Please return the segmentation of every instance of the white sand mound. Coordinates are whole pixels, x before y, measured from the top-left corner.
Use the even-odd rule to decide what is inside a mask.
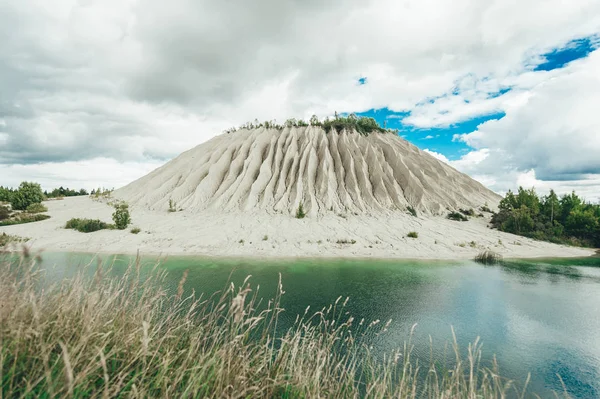
[[[326,133],[321,127],[292,127],[281,130],[261,128],[220,135],[186,152],[142,178],[118,190],[115,195],[134,205],[155,210],[168,210],[170,198],[180,207],[189,212],[197,212],[205,210],[228,211],[260,209],[269,212],[294,213],[301,202],[309,216],[323,215],[329,212],[339,213],[372,214],[396,210],[406,210],[409,205],[424,214],[441,214],[461,208],[476,208],[487,203],[492,209],[497,205],[500,197],[466,175],[461,173],[392,133],[375,133],[365,136],[356,132]]]

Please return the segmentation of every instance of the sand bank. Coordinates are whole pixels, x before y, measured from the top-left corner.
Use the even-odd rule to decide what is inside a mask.
[[[359,257],[421,259],[470,259],[484,249],[490,249],[507,257],[529,258],[538,257],[580,257],[594,254],[594,250],[555,245],[500,232],[487,227],[490,215],[465,222],[450,221],[440,216],[424,216],[414,217],[403,212],[391,212],[372,215],[337,214],[333,212],[320,217],[294,218],[287,214],[271,213],[264,211],[219,213],[211,212],[179,212],[153,211],[133,205],[131,212],[134,226],[141,228],[140,234],[133,234],[128,230],[107,230],[87,234],[64,229],[65,222],[73,217],[99,219],[110,222],[113,209],[107,203],[95,201],[88,197],[76,197],[46,202],[51,220],[13,226],[0,227],[0,232],[31,238],[27,244],[35,250],[134,254],[138,251],[146,255],[197,255],[239,257]],[[407,238],[410,231],[418,232],[418,238]]]

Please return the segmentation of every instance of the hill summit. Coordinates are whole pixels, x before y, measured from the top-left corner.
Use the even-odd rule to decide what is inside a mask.
[[[117,196],[135,205],[157,210],[168,210],[170,201],[180,208],[193,212],[206,210],[223,211],[250,211],[259,209],[268,212],[295,214],[300,204],[310,217],[329,213],[378,214],[413,209],[424,214],[436,215],[463,208],[476,208],[485,204],[495,207],[500,197],[476,181],[416,147],[389,130],[378,128],[365,130],[363,126],[325,125],[299,125],[275,126],[267,125],[251,126],[222,134],[184,153],[152,172],[117,191]]]

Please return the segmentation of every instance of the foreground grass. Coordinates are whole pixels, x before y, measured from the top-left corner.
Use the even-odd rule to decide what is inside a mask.
[[[92,279],[79,276],[54,286],[41,289],[42,272],[38,271],[31,257],[5,258],[0,260],[0,397],[122,397],[295,398],[389,398],[501,398],[519,394],[511,383],[499,377],[497,370],[482,367],[480,344],[469,345],[467,358],[461,358],[455,343],[456,358],[451,369],[441,370],[434,366],[422,367],[411,356],[412,347],[409,341],[400,349],[381,358],[375,357],[366,345],[361,344],[360,335],[373,332],[378,323],[359,323],[346,313],[341,301],[313,314],[299,315],[293,327],[283,334],[276,334],[282,292],[281,283],[275,299],[261,305],[246,281],[241,287],[230,287],[207,298],[186,295],[183,289],[186,277],[185,273],[176,292],[170,293],[164,288],[164,274],[157,270],[144,278],[138,263],[131,266],[122,278],[109,277],[110,271],[99,267]]]

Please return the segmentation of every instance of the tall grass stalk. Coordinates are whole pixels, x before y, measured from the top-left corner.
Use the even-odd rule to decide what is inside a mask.
[[[500,377],[496,365],[486,369],[481,362],[481,344],[477,341],[469,346],[466,358],[462,357],[454,338],[455,360],[449,370],[441,368],[432,361],[428,368],[412,358],[413,345],[410,340],[397,350],[382,357],[376,356],[360,338],[362,334],[383,333],[390,324],[358,322],[345,311],[347,299],[313,313],[307,309],[285,333],[277,333],[283,291],[281,280],[275,298],[261,305],[258,294],[246,281],[239,287],[231,285],[207,298],[184,290],[187,272],[175,291],[165,289],[165,273],[156,267],[152,273],[142,272],[139,261],[131,265],[122,277],[113,277],[110,268],[97,267],[92,278],[82,272],[73,278],[48,286],[33,257],[5,257],[0,260],[0,393],[2,398],[23,397],[129,397],[138,398],[161,397],[252,398],[292,397],[311,398],[502,398],[516,390],[511,382]]]

